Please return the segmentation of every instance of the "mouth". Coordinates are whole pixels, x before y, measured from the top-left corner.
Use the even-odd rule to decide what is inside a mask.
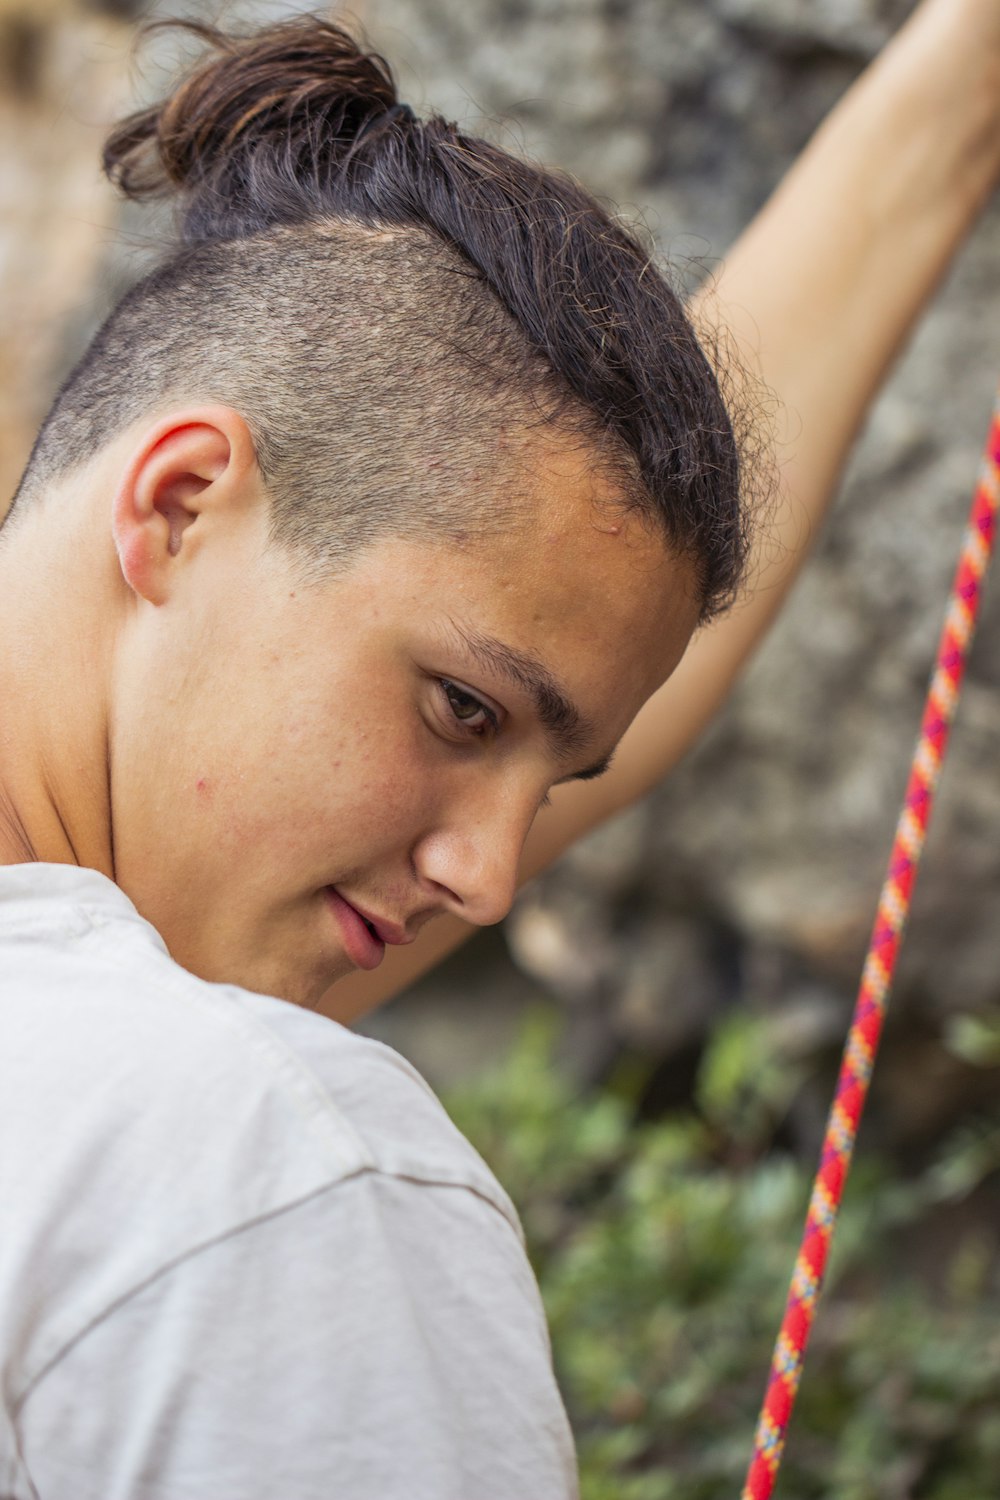
[[[346,954],[357,969],[373,970],[382,962],[386,945],[374,922],[365,916],[339,894],[334,887],[326,887],[324,891],[328,905],[338,926]]]
[[[405,945],[413,941],[416,934],[407,932],[406,928],[385,918],[369,913],[343,897],[333,886],[325,888],[326,896],[340,927],[342,937],[348,956],[357,968],[374,969],[383,959],[386,946]]]

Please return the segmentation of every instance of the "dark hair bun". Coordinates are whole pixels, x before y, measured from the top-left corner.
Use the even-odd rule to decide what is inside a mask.
[[[342,28],[311,14],[279,23],[245,36],[233,36],[200,22],[163,22],[148,29],[177,29],[196,36],[210,48],[210,55],[187,74],[165,100],[122,121],[109,136],[103,155],[104,172],[132,199],[180,192],[185,201],[185,239],[244,234],[272,222],[302,218],[302,185],[311,182],[318,187],[341,167],[373,124],[413,120],[410,110],[398,104],[393,74],[381,55],[365,52]]]

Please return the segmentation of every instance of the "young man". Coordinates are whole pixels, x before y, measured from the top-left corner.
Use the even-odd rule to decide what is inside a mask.
[[[147,296],[124,350],[147,349],[146,367],[118,369],[106,343],[97,349],[87,398],[58,405],[0,541],[3,733],[0,737],[0,1202],[0,1343],[3,1365],[0,1489],[11,1496],[459,1496],[572,1495],[573,1451],[549,1363],[543,1319],[510,1202],[416,1077],[396,1056],[309,1011],[319,1003],[344,1020],[428,966],[470,928],[502,917],[517,885],[578,834],[649,787],[699,734],[777,609],[830,494],[867,402],[1000,170],[1000,14],[981,0],[928,0],[829,121],[730,258],[703,319],[724,317],[789,414],[778,439],[782,509],[751,598],[689,639],[706,612],[705,557],[649,524],[581,413],[530,423],[514,398],[479,464],[463,430],[440,446],[453,413],[416,355],[401,389],[420,392],[418,424],[394,407],[412,490],[454,483],[442,520],[358,517],[329,569],[303,568],[298,538],[276,540],[282,432],[253,405],[271,397],[249,379],[213,397],[191,366],[180,391],[173,376],[193,339],[231,344],[233,300],[256,294],[262,321],[281,325],[287,261],[304,262],[325,233],[364,241],[353,267],[390,322],[398,273],[443,286],[454,269],[393,228],[270,227],[245,260],[271,277],[228,292],[234,269],[185,321]],[[133,133],[195,187],[194,214],[217,215],[228,150],[249,111],[218,69]],[[383,169],[419,172],[432,145],[386,96],[346,150],[385,131]],[[413,310],[397,325],[377,392],[370,377],[377,349],[355,302],[337,304],[370,355],[354,389],[375,406],[396,379]],[[195,282],[164,282],[163,298],[203,287],[231,243],[215,221]],[[194,137],[227,142],[207,166],[184,157]],[[283,157],[258,166],[257,191],[274,196]],[[298,456],[300,486],[315,479],[319,448]],[[347,400],[326,409],[331,428],[353,418]],[[473,489],[480,525],[460,509]]]

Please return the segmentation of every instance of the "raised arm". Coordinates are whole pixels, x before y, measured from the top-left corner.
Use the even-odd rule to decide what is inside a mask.
[[[753,380],[761,379],[777,399],[774,440],[778,469],[778,502],[751,567],[752,593],[742,604],[697,635],[675,673],[639,714],[618,749],[613,768],[601,781],[558,787],[530,833],[521,869],[524,880],[537,873],[582,834],[648,791],[677,763],[714,715],[781,606],[819,530],[861,421],[897,353],[1000,175],[1000,3],[996,0],[924,0],[907,23],[835,108],[757,218],[732,249],[716,282],[696,300],[693,311],[708,327],[723,326]],[[326,1010],[349,1020],[397,991],[459,944],[470,930],[453,918],[441,918],[414,946],[390,952],[376,975],[351,977],[330,993]]]

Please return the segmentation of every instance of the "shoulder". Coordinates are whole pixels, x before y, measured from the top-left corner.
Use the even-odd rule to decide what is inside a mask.
[[[137,1145],[149,1132],[170,1128],[172,1152],[208,1130],[216,1141],[242,1142],[242,1154],[253,1157],[268,1134],[294,1133],[297,1163],[310,1162],[310,1175],[288,1183],[297,1192],[363,1169],[434,1181],[467,1183],[490,1199],[502,1214],[516,1220],[508,1199],[416,1070],[390,1048],[286,1002],[228,985],[204,982],[174,963],[158,935],[116,886],[92,871],[42,866],[0,871],[0,1023],[12,1090],[6,1105],[26,1111],[41,1134],[53,1099],[69,1102],[81,1123],[128,1118],[130,1140]],[[34,898],[19,904],[3,897],[17,875]]]
[[[482,1158],[455,1126],[425,1080],[407,1060],[385,1044],[357,1034],[328,1019],[272,999],[243,992],[240,1001],[277,1042],[306,1063],[328,1097],[336,1101],[338,1109],[383,1173],[413,1181],[470,1187],[497,1209],[520,1234],[520,1225],[511,1202]]]
[[[495,1179],[416,1072],[389,1049],[281,1001],[197,979],[173,963],[160,939],[109,881],[79,870],[58,899],[22,903],[15,923],[0,909],[0,1171],[10,1231],[0,1238],[0,1347],[15,1348],[26,1326],[18,1313],[27,1296],[44,1310],[18,1363],[26,1380],[109,1307],[201,1248],[363,1175],[455,1189],[481,1203],[500,1237],[520,1235],[517,1216]]]
[[[175,965],[152,929],[105,891],[75,896],[0,927],[0,1166],[6,1229],[0,1241],[0,1364],[24,1456],[36,1487],[93,1500],[109,1493],[210,1493],[326,1495],[333,1474],[342,1493],[396,1498],[574,1492],[573,1448],[552,1373],[542,1309],[513,1209],[492,1175],[413,1068],[387,1047],[278,1000],[198,980]]]

